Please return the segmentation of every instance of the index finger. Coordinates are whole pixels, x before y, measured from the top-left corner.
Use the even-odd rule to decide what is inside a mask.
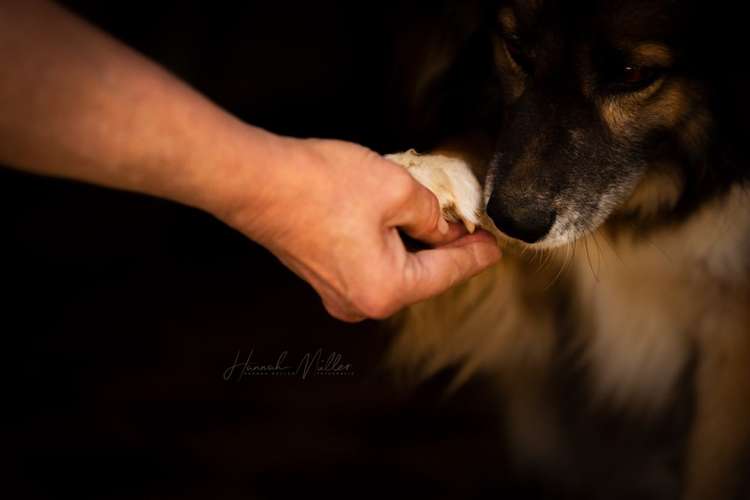
[[[434,296],[475,275],[498,261],[501,256],[501,252],[494,237],[485,231],[481,230],[471,235],[467,235],[448,245],[433,249],[424,250],[407,255],[406,268],[404,273],[405,281],[402,291],[404,301],[409,304],[418,302]]]

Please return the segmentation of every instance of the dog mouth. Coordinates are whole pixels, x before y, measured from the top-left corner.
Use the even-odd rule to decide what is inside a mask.
[[[551,249],[565,246],[596,232],[619,207],[628,200],[637,184],[638,176],[634,175],[608,186],[602,192],[582,183],[556,194],[516,186],[511,183],[498,182],[497,173],[491,168],[486,177],[483,191],[486,216],[493,224],[494,228],[502,238],[522,248],[541,249]]]

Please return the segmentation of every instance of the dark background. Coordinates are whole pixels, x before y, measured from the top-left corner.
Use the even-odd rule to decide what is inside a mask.
[[[418,498],[517,498],[541,495],[539,487],[511,477],[504,460],[489,388],[481,380],[473,381],[451,398],[442,397],[451,373],[442,374],[416,390],[400,389],[379,366],[391,333],[374,322],[346,326],[327,317],[315,294],[264,250],[203,213],[161,200],[0,169],[0,254],[1,326],[8,386],[3,405],[11,422],[3,429],[12,498],[295,498],[305,495],[358,498],[413,495]],[[398,110],[405,68],[399,66],[397,35],[435,14],[437,2],[416,4],[355,2],[75,2],[66,2],[74,10],[162,64],[244,120],[286,135],[330,137],[357,141],[384,153],[414,146]],[[353,370],[351,376],[253,377],[227,382],[221,377],[239,351],[270,363],[285,349],[292,361],[318,349],[340,353]]]

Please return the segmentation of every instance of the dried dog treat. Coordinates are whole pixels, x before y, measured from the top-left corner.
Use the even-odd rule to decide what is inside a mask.
[[[483,218],[482,197],[482,191],[479,183],[468,165],[462,160],[437,154],[418,154],[414,149],[401,153],[386,155],[387,159],[405,167],[410,174],[421,184],[428,188],[438,198],[443,214],[447,220],[453,222],[462,222],[470,233],[473,233]]]

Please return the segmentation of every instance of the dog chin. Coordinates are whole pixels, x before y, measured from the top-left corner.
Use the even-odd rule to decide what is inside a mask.
[[[528,249],[535,250],[550,250],[564,247],[576,241],[580,236],[575,233],[569,233],[553,236],[548,236],[541,240],[533,243],[526,242],[510,237],[499,231],[500,236],[509,244],[522,250]]]

